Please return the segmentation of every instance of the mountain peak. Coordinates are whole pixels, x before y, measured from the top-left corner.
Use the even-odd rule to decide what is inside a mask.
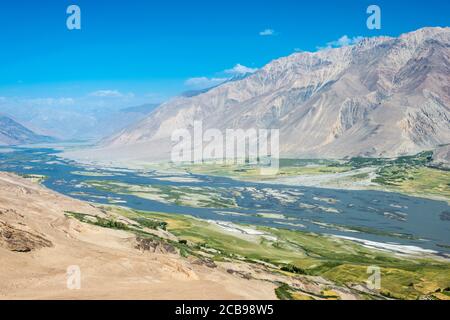
[[[175,99],[164,104],[140,123],[130,127],[108,141],[106,148],[121,148],[143,143],[158,143],[159,155],[170,154],[170,138],[174,129],[191,128],[194,121],[204,120],[204,127],[222,130],[234,128],[244,129],[255,128],[276,128],[280,130],[281,154],[287,156],[306,156],[339,158],[349,156],[395,156],[428,150],[450,141],[450,93],[450,28],[422,28],[396,38],[388,37],[366,38],[354,45],[315,52],[302,52],[274,60],[253,74],[238,80],[225,83],[199,95]],[[140,154],[141,159],[150,155]],[[159,156],[155,152],[150,156]]]

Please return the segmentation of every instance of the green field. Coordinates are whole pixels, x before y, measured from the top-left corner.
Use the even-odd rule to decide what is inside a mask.
[[[394,191],[410,195],[423,196],[433,198],[440,198],[450,200],[450,171],[446,171],[422,166],[411,166],[405,165],[403,166],[393,165],[391,166],[386,166],[379,169],[378,176],[374,181],[384,188],[390,191]]]
[[[259,167],[254,165],[220,164],[209,163],[180,166],[174,167],[177,169],[181,169],[193,173],[207,175],[223,176],[252,181],[258,180],[269,181],[283,177],[287,177],[299,175],[310,175],[333,174],[346,172],[352,169],[352,167],[343,165],[336,161],[320,160],[305,160],[281,159],[279,169],[277,175],[261,175]]]
[[[450,201],[450,170],[433,167],[432,162],[433,152],[429,151],[410,156],[404,156],[396,158],[353,158],[345,160],[297,159],[281,159],[279,171],[276,175],[261,175],[258,167],[254,165],[232,165],[208,163],[179,166],[175,167],[176,169],[198,174],[213,175],[230,177],[235,179],[259,182],[280,182],[283,178],[294,177],[317,177],[318,187],[343,188],[352,188],[404,193],[404,194],[442,200]],[[373,178],[368,172],[359,172],[366,169],[374,173]],[[319,180],[322,175],[324,177],[323,181]]]
[[[103,209],[133,220],[137,224],[126,229],[143,236],[154,237],[156,235],[143,231],[146,226],[152,229],[164,229],[177,236],[180,241],[174,244],[183,256],[203,256],[207,254],[215,261],[243,261],[268,264],[274,271],[292,275],[320,276],[344,287],[353,288],[356,284],[364,285],[368,277],[367,268],[371,266],[377,266],[381,268],[382,283],[380,291],[366,296],[371,298],[417,299],[421,298],[434,299],[449,299],[448,293],[450,286],[450,263],[441,259],[429,258],[401,257],[389,253],[367,248],[353,242],[324,235],[275,228],[243,226],[260,234],[241,234],[228,231],[215,224],[186,216],[161,213],[135,211],[113,207],[104,207]],[[68,213],[68,215],[87,223],[124,230],[124,226],[119,222],[106,219],[96,220],[81,214]],[[277,293],[283,297],[304,299],[309,297],[283,286]],[[333,295],[328,293],[329,298],[333,299]]]

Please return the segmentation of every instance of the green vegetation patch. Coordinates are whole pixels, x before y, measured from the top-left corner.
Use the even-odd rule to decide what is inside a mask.
[[[450,286],[450,263],[429,258],[424,259],[400,257],[392,254],[367,248],[347,240],[306,232],[266,227],[252,227],[260,233],[245,233],[231,232],[214,224],[188,216],[130,210],[114,207],[102,207],[103,210],[110,210],[135,221],[139,225],[125,225],[113,219],[103,219],[75,212],[67,212],[67,215],[84,222],[104,227],[130,231],[141,237],[155,238],[168,243],[178,249],[181,255],[200,257],[209,256],[215,261],[243,260],[253,263],[265,263],[283,273],[295,275],[307,275],[320,276],[342,286],[365,285],[369,276],[367,272],[369,266],[378,266],[381,270],[381,289],[378,294],[389,298],[408,299],[417,299],[425,296],[437,299],[447,299]],[[275,292],[280,299],[312,299],[310,295],[295,290],[286,285],[280,285]],[[178,237],[177,241],[164,240],[142,230],[145,227],[150,228],[165,229]],[[338,296],[325,291],[319,298],[338,299]],[[244,230],[252,226],[241,226]],[[368,294],[367,298],[374,298]]]
[[[167,226],[167,222],[152,219],[140,217],[133,218],[133,220],[137,222],[140,226],[147,227],[147,228],[157,230],[157,229],[166,230]]]
[[[288,272],[294,274],[303,274],[321,276],[342,285],[365,284],[369,276],[367,272],[369,266],[380,266],[382,273],[382,290],[380,294],[394,298],[416,299],[422,296],[433,294],[436,290],[450,287],[450,263],[429,258],[425,259],[399,257],[392,254],[367,248],[353,242],[332,237],[305,232],[265,227],[258,227],[257,229],[277,240],[271,240],[264,237],[259,237],[229,233],[212,224],[186,216],[173,215],[160,213],[139,213],[167,222],[167,230],[181,238],[193,242],[201,249],[213,249],[217,251],[215,259],[236,258],[248,261],[263,261],[278,266],[280,271]]]
[[[135,185],[112,181],[95,180],[85,181],[90,186],[102,191],[111,192],[118,194],[129,195],[133,195],[145,199],[182,206],[201,208],[218,208],[222,209],[231,208],[236,208],[237,206],[234,196],[230,195],[228,190],[221,188],[199,187],[160,185]]]
[[[92,224],[98,226],[106,228],[121,230],[130,230],[129,226],[126,224],[122,222],[116,221],[118,220],[108,219],[104,218],[86,214],[84,214],[76,212],[66,211],[66,216],[75,218],[80,221],[86,223]]]
[[[245,164],[217,164],[211,163],[195,164],[178,167],[175,169],[181,169],[192,173],[217,176],[223,176],[252,181],[268,181],[284,177],[303,175],[310,175],[333,174],[346,172],[352,169],[352,166],[347,166],[338,161],[314,159],[280,159],[279,169],[276,175],[261,175],[260,172],[261,167],[257,165]]]
[[[278,299],[281,300],[294,300],[294,298],[291,292],[291,290],[290,286],[286,284],[282,284],[282,285],[275,289],[275,293]]]

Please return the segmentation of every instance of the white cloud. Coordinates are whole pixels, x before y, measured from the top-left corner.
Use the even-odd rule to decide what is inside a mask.
[[[99,90],[89,94],[89,96],[95,97],[110,98],[121,98],[127,96],[116,90]]]
[[[228,80],[228,78],[215,77],[211,78],[205,77],[195,77],[189,79],[185,81],[185,85],[192,88],[199,89],[203,89],[216,86]]]
[[[271,29],[266,29],[260,32],[259,33],[260,36],[271,36],[276,35],[275,30]]]
[[[355,37],[351,38],[346,35],[343,36],[337,40],[333,41],[327,43],[325,47],[318,47],[319,50],[335,48],[343,47],[353,45],[358,43],[364,39],[364,37],[360,36]]]
[[[244,74],[253,73],[257,71],[259,69],[255,68],[251,68],[240,64],[236,64],[232,69],[225,70],[224,72],[227,74],[236,75],[240,75]]]

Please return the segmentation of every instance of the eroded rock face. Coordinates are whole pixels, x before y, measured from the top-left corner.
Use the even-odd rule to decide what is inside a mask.
[[[196,265],[200,265],[205,266],[212,269],[217,268],[217,265],[212,259],[206,258],[205,257],[203,258],[196,259],[195,261],[191,262]]]
[[[0,221],[0,247],[11,251],[24,253],[47,247],[51,247],[53,246],[52,242],[39,235],[33,233],[22,229],[22,228],[11,225],[5,222]]]
[[[162,241],[159,241],[155,239],[143,238],[138,237],[136,240],[137,243],[136,248],[142,251],[148,251],[152,253],[175,254],[177,254],[177,250],[171,245]]]

